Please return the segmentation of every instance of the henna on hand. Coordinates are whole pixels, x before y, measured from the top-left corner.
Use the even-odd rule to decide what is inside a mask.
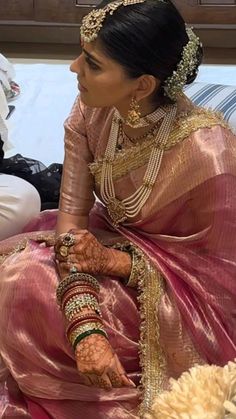
[[[131,258],[128,253],[118,250],[108,248],[104,246],[87,230],[80,230],[77,232],[73,232],[75,239],[75,244],[68,249],[68,256],[66,257],[61,256],[60,251],[60,237],[55,247],[56,259],[58,263],[58,269],[61,276],[63,277],[68,274],[71,266],[74,266],[81,272],[99,275],[105,274],[106,275],[118,276],[126,279],[129,277],[131,270]]]
[[[118,276],[125,279],[128,279],[130,275],[132,263],[131,256],[126,252],[114,249],[107,249],[109,256],[108,260],[109,258],[108,264],[106,268],[107,270],[107,274],[115,276]]]
[[[130,387],[135,387],[134,383],[130,380],[128,378],[117,356],[106,338],[100,335],[94,334],[85,338],[77,345],[75,354],[78,370],[81,375],[85,377],[85,384],[105,389],[110,389],[113,387],[121,387],[125,386]]]
[[[106,338],[102,336],[98,335],[91,335],[88,337],[83,339],[80,344],[77,345],[76,350],[76,355],[77,365],[79,365],[80,372],[85,373],[89,372],[93,372],[97,374],[102,375],[104,371],[103,360],[104,362],[104,357],[108,356],[107,362],[110,362],[110,358],[113,356],[113,352],[110,350],[110,346]]]

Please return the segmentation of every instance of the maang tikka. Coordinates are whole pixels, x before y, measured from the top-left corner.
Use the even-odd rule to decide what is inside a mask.
[[[106,6],[104,8],[98,9],[92,11],[87,15],[83,18],[82,23],[80,30],[81,37],[84,41],[88,43],[93,41],[97,38],[98,34],[102,27],[105,19],[108,14],[112,15],[120,6],[127,6],[146,2],[143,0],[119,0],[110,3]]]

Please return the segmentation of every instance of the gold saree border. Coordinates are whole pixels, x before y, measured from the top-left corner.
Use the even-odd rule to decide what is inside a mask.
[[[24,239],[21,241],[15,246],[10,250],[7,250],[7,251],[0,254],[0,265],[4,263],[4,262],[8,257],[20,252],[25,249],[28,241],[27,239]]]
[[[201,108],[194,108],[194,110],[180,114],[175,121],[174,126],[164,147],[164,151],[170,150],[173,147],[190,136],[194,132],[202,128],[210,128],[217,125],[230,129],[229,125],[220,113]],[[140,144],[135,145],[124,150],[116,154],[113,163],[113,179],[116,180],[127,174],[131,171],[141,167],[148,162],[151,150],[155,140],[152,138]],[[103,160],[103,158],[96,160],[92,163],[89,166],[90,171],[94,177],[96,185],[101,185],[101,175]]]
[[[137,288],[138,294],[137,298],[139,305],[140,320],[139,359],[141,370],[141,382],[139,388],[141,391],[141,402],[139,408],[139,416],[141,419],[145,418],[145,414],[150,412],[155,397],[164,391],[164,382],[166,378],[166,361],[164,352],[160,344],[160,332],[158,316],[158,308],[165,290],[165,282],[160,272],[156,269],[151,261],[138,246],[130,241],[125,240],[123,243],[119,241],[109,247],[123,251],[127,251],[127,247],[132,246],[137,248],[145,262],[145,275],[139,276]]]
[[[140,418],[144,418],[145,413],[149,412],[155,397],[161,393],[164,389],[163,387],[166,368],[166,364],[164,352],[160,345],[160,339],[159,322],[157,318],[157,310],[164,292],[164,279],[144,254],[146,262],[146,274],[143,279],[140,279],[138,285],[139,294],[138,299],[140,306],[140,315],[141,319],[139,348],[140,364],[142,371],[141,385],[142,395],[142,399],[139,410],[139,414]]]
[[[48,234],[36,233],[32,233],[28,235],[28,236],[21,239],[19,241],[16,245],[13,246],[8,248],[0,254],[0,265],[4,263],[7,258],[15,254],[19,253],[25,249],[30,240],[33,240],[39,243],[44,243],[48,247],[53,246],[55,243],[55,233]]]

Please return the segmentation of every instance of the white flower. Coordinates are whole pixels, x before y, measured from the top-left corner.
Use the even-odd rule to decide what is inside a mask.
[[[229,362],[224,368],[206,365],[193,367],[188,372],[184,372],[178,380],[170,379],[171,391],[166,391],[159,395],[154,401],[150,413],[145,415],[145,419],[236,419],[236,362]]]

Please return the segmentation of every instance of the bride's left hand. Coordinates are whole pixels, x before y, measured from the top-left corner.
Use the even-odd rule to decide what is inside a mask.
[[[60,235],[56,242],[55,249],[55,255],[59,272],[59,273],[62,278],[69,274],[72,266],[76,267],[79,272],[94,274],[102,274],[106,273],[110,258],[109,249],[102,245],[96,238],[96,237],[87,230],[82,230],[74,231],[75,230],[68,232],[74,236],[75,243],[71,247],[67,247],[63,245],[63,237],[66,235]],[[60,250],[62,245],[67,252],[67,256],[62,256]]]

